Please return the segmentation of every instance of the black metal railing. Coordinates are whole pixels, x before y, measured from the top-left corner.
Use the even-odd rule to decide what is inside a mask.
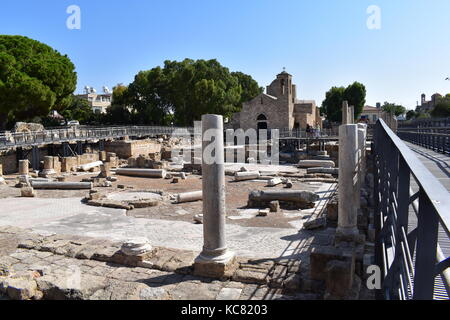
[[[47,129],[42,131],[22,132],[0,132],[0,149],[5,149],[15,147],[27,147],[45,144],[49,144],[66,142],[89,141],[95,140],[114,139],[126,137],[153,137],[165,135],[172,135],[176,132],[176,136],[189,135],[194,135],[194,127],[188,127],[184,128],[178,127],[150,126],[97,127],[76,126],[53,129]],[[299,138],[312,138],[317,137],[322,138],[326,137],[330,138],[338,136],[336,130],[326,129],[322,129],[319,131],[314,131],[306,132],[306,130],[281,128],[283,129],[278,129],[280,139]],[[271,131],[276,129],[270,129],[269,136]]]
[[[397,134],[402,139],[437,152],[446,154],[450,154],[450,118],[443,119],[425,119],[402,123],[399,127]]]
[[[374,133],[375,217],[377,231],[376,256],[378,264],[382,270],[383,282],[382,294],[385,299],[433,299],[439,282],[445,289],[445,294],[448,299],[450,278],[446,269],[450,267],[449,252],[441,251],[440,244],[448,250],[450,219],[450,197],[448,192],[408,147],[386,124],[383,120],[379,120],[376,125]]]
[[[153,137],[165,135],[171,135],[177,130],[178,137],[184,132],[189,135],[193,134],[193,128],[183,128],[156,126],[127,126],[125,127],[68,127],[61,129],[56,129],[28,132],[4,132],[0,133],[0,149],[5,149],[13,147],[24,147],[45,144],[49,144],[67,142],[86,141],[123,138],[127,136],[132,137],[139,137],[146,136]]]

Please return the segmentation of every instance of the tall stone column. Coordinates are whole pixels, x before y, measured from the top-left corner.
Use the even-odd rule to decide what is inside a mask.
[[[227,249],[225,234],[225,220],[226,216],[225,201],[225,180],[224,157],[224,151],[223,120],[222,116],[214,115],[202,115],[202,160],[203,210],[203,227],[204,243],[203,250],[196,260],[194,267],[195,273],[199,275],[210,276],[223,276],[234,262],[234,254]]]
[[[354,202],[357,210],[361,209],[361,189],[363,181],[364,173],[364,164],[365,160],[364,156],[365,152],[366,135],[366,131],[358,124],[357,139],[357,163],[356,170],[357,168],[356,177],[356,181],[354,195]]]
[[[355,111],[354,106],[350,106],[349,109],[349,119],[348,124],[354,124],[355,122]]]
[[[343,102],[342,111],[342,125],[349,124],[352,122],[349,122],[350,115],[350,111],[347,100]]]
[[[365,124],[358,124],[358,137],[359,141],[358,142],[360,146],[361,150],[361,161],[360,178],[360,182],[361,188],[364,184],[366,174],[366,170],[367,152],[366,148],[367,136],[367,125]]]
[[[29,161],[27,160],[19,160],[19,174],[22,175],[29,175]]]
[[[353,124],[341,125],[339,131],[339,188],[338,192],[339,200],[337,238],[351,239],[358,235],[357,222],[357,203],[355,203],[355,193],[356,191],[358,178],[357,173],[358,151],[358,126]]]

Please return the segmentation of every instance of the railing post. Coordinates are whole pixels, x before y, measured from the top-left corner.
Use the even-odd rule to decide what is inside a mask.
[[[415,270],[414,287],[414,291],[413,296],[414,300],[432,300],[434,291],[436,258],[438,234],[439,220],[438,216],[434,209],[432,204],[426,193],[421,188],[419,192],[419,202],[417,243]]]

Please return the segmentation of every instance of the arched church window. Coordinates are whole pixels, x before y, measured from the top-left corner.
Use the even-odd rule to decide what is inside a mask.
[[[257,121],[267,121],[267,119],[265,115],[264,114],[260,114],[257,119]]]

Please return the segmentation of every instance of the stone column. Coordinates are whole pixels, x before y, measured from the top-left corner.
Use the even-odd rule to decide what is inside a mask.
[[[19,174],[22,175],[29,175],[29,161],[27,160],[19,160]]]
[[[227,272],[234,261],[234,254],[227,249],[225,235],[225,219],[226,215],[225,202],[225,181],[224,156],[223,117],[216,115],[202,115],[202,148],[203,152],[202,156],[203,214],[203,223],[204,243],[203,250],[195,261],[194,269],[196,274],[207,276],[222,276]]]
[[[365,147],[365,130],[360,128],[358,123],[357,140],[357,152],[356,159],[357,163],[356,168],[357,169],[356,174],[356,182],[354,194],[354,201],[356,209],[359,210],[361,209],[361,190],[364,172],[363,174],[363,155]]]
[[[360,182],[361,188],[364,184],[366,173],[366,169],[367,153],[366,149],[367,135],[367,125],[365,124],[358,124],[358,137],[359,141],[358,141],[361,151],[361,163],[360,178]]]
[[[42,176],[46,176],[56,174],[56,172],[54,169],[54,160],[52,156],[47,156],[45,157],[44,158],[44,169],[42,172]]]
[[[3,175],[3,166],[0,162],[0,184],[4,184],[5,182]]]
[[[342,113],[342,125],[349,124],[349,112],[348,102],[346,101],[343,102]]]
[[[352,240],[356,236],[358,235],[357,222],[357,203],[355,203],[355,194],[358,180],[357,171],[358,147],[358,126],[353,124],[341,125],[339,131],[339,188],[338,192],[339,198],[338,224],[337,233],[337,238],[348,239]]]
[[[349,120],[348,124],[354,124],[355,122],[355,115],[354,106],[350,106],[349,109]]]

